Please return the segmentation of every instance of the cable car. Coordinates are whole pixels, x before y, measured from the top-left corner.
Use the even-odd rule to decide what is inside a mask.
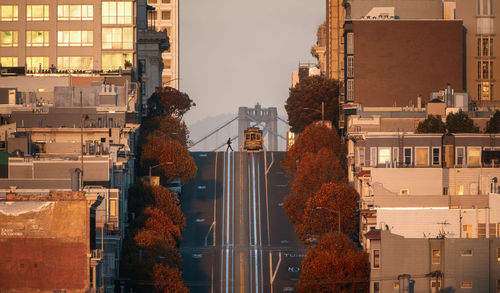
[[[263,141],[262,130],[261,130],[257,127],[249,127],[248,129],[244,131],[244,149],[248,151],[258,151],[262,149],[263,147]]]

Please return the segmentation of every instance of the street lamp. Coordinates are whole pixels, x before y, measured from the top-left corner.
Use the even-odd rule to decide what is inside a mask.
[[[164,82],[162,82],[162,86],[165,87],[165,85],[166,85],[173,81],[178,80],[182,80],[182,78],[175,78],[168,80]]]
[[[340,234],[341,232],[341,214],[340,210],[338,211],[336,211],[326,207],[322,207],[320,206],[315,208],[316,210],[320,210],[321,209],[329,211],[329,212],[337,214],[338,218],[338,230]]]
[[[172,165],[175,163],[171,162],[166,162],[158,164],[154,166],[151,166],[150,164],[149,169],[149,177],[151,180],[151,170],[157,167],[164,165]]]
[[[321,111],[317,109],[311,108],[302,108],[305,110],[311,110],[315,111],[319,113],[321,113],[322,117],[322,124],[324,124],[324,101],[322,101],[321,104]]]

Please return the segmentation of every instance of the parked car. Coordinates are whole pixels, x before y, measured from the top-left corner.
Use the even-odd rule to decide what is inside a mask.
[[[174,192],[175,193],[179,196],[181,196],[182,192],[182,185],[180,180],[173,180],[167,183],[167,188],[168,188],[170,192]]]

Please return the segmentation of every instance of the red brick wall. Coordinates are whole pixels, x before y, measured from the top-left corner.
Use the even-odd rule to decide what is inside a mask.
[[[90,273],[89,208],[86,200],[73,200],[49,201],[33,197],[32,200],[21,199],[17,201],[0,201],[0,292],[53,292],[53,290],[64,290],[68,292],[84,292],[89,289]]]
[[[87,246],[85,243],[69,242],[59,239],[27,238],[23,239],[11,239],[8,241],[0,241],[0,251],[2,251],[0,258],[0,287],[0,291],[15,289],[27,292],[38,291],[52,291],[58,289],[66,290],[67,292],[74,291],[83,291],[88,288],[89,268],[89,264],[87,254]]]
[[[463,91],[463,48],[462,21],[433,21],[382,20],[378,21],[353,21],[352,26],[354,34],[354,93],[355,101],[367,106],[398,106],[407,106],[411,99],[416,106],[416,99],[419,94],[426,100],[430,93],[446,88],[448,81],[457,93]]]

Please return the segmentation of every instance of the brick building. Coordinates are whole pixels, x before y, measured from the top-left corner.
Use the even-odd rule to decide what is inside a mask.
[[[380,107],[413,105],[417,105],[417,97],[443,88],[449,83],[456,91],[460,91],[464,88],[463,71],[464,58],[462,49],[464,40],[463,36],[462,21],[454,20],[368,20],[347,20],[344,27],[345,49],[345,80],[344,89],[347,102],[361,103],[365,106],[376,106]]]

